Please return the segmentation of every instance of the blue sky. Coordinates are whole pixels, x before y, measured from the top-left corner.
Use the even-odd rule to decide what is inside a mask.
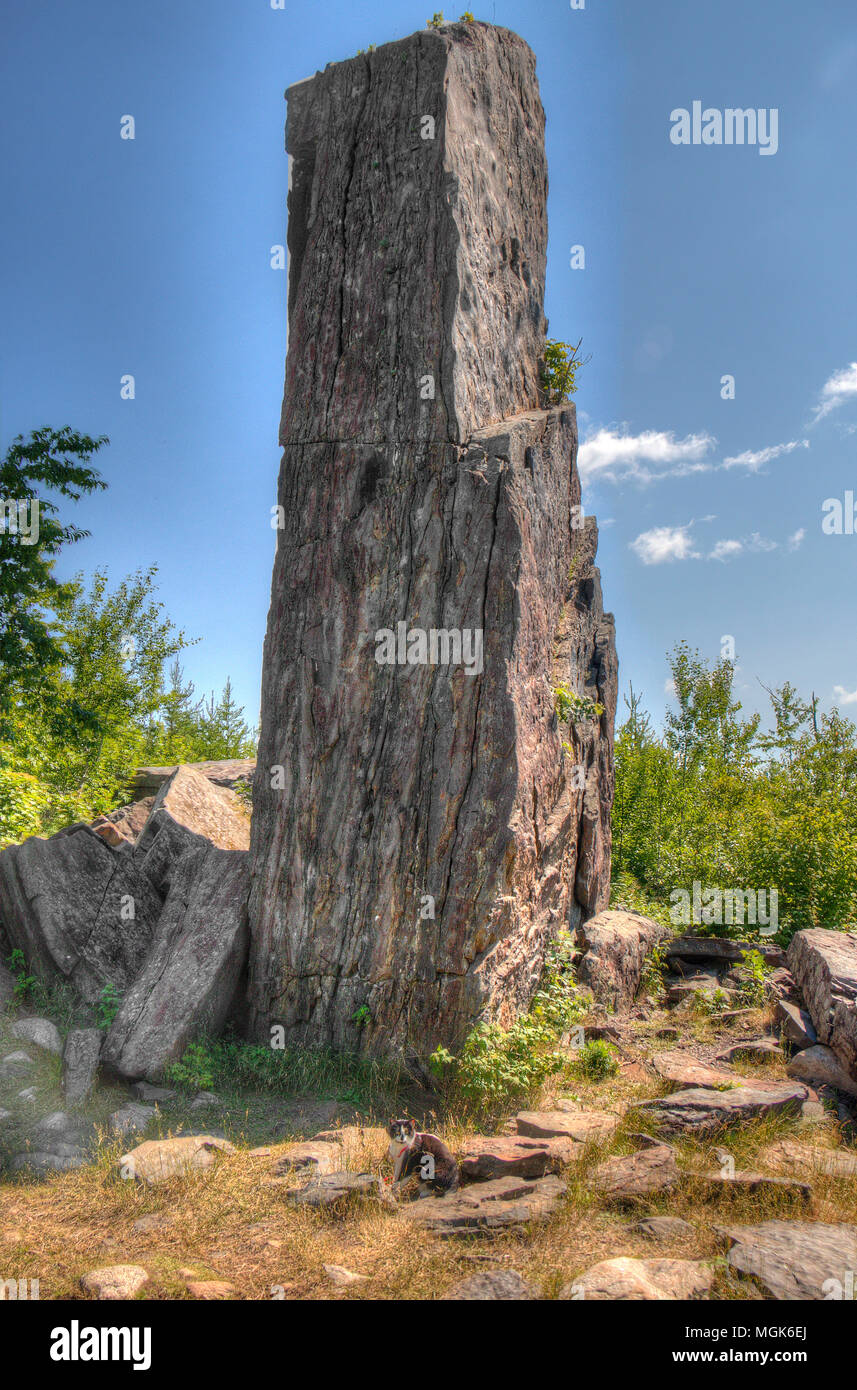
[[[740,693],[752,707],[765,702],[761,687],[788,680],[857,715],[857,660],[848,604],[854,587],[857,536],[822,533],[822,502],[857,485],[857,274],[857,13],[851,0],[722,0],[714,7],[674,0],[589,0],[577,11],[564,0],[488,0],[473,13],[522,33],[537,54],[550,172],[547,310],[552,336],[577,341],[591,357],[578,388],[586,507],[603,523],[600,557],[606,601],[616,614],[623,687],[630,677],[658,715],[665,704],[666,650],[682,637],[714,660],[727,633],[736,641]],[[81,503],[75,518],[93,534],[63,558],[63,573],[107,564],[113,579],[157,561],[166,610],[199,644],[186,654],[185,668],[201,694],[231,677],[250,718],[255,720],[274,540],[268,513],[275,496],[285,337],[285,274],[270,267],[270,247],[285,241],[284,88],[330,62],[421,28],[434,5],[301,0],[149,0],[12,2],[5,7],[0,79],[4,216],[0,230],[0,445],[45,423],[111,436],[100,463],[110,489]],[[671,112],[699,101],[705,109],[749,108],[778,114],[778,147],[671,143]],[[120,378],[135,375],[136,399],[120,400]],[[120,140],[120,119],[134,115],[136,139]],[[585,247],[585,269],[570,268],[571,245]],[[735,399],[720,398],[725,375],[735,377]]]

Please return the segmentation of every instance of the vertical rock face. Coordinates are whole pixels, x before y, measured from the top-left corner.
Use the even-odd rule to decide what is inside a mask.
[[[256,1032],[281,1023],[293,1041],[379,1048],[455,1042],[478,1016],[505,1018],[529,1001],[550,935],[607,905],[613,731],[617,678],[612,618],[602,612],[595,521],[580,522],[575,408],[540,409],[538,361],[545,337],[546,175],[542,113],[531,50],[515,34],[480,23],[425,32],[336,66],[289,90],[287,146],[293,160],[289,206],[289,335],[279,497],[282,514],[264,659],[261,738],[255,787],[252,844],[250,1004]],[[601,718],[563,727],[557,722],[555,690],[562,685],[605,706]]]

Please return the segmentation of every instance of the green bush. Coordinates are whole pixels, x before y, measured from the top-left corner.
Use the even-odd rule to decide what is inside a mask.
[[[541,376],[540,383],[548,405],[557,405],[567,402],[577,389],[576,377],[578,370],[590,359],[582,359],[578,356],[582,339],[575,346],[558,340],[547,340],[542,357]]]
[[[575,1059],[575,1068],[590,1081],[600,1081],[616,1075],[619,1069],[618,1055],[615,1048],[604,1039],[591,1039],[580,1048]]]

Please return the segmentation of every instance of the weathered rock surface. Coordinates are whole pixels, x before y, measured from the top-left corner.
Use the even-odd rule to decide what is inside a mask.
[[[789,1063],[786,1069],[789,1075],[816,1087],[822,1085],[832,1086],[848,1094],[857,1096],[857,1076],[852,1076],[834,1051],[821,1044],[815,1044],[798,1052]]]
[[[539,1292],[517,1272],[509,1270],[493,1270],[477,1274],[455,1285],[444,1296],[444,1301],[531,1301],[539,1298]]]
[[[340,64],[290,89],[287,142],[293,160],[289,231],[289,335],[279,500],[283,509],[264,658],[261,743],[254,791],[250,997],[256,1034],[282,1022],[294,1042],[385,1049],[417,1037],[424,1048],[458,1039],[480,1014],[501,1018],[529,1001],[551,935],[606,905],[609,874],[612,733],[617,679],[612,620],[602,610],[594,522],[572,530],[580,500],[574,408],[538,409],[546,235],[543,118],[530,49],[511,32],[475,22],[422,33]],[[559,728],[553,692],[560,684],[605,706],[597,720]],[[378,632],[398,637],[416,629],[408,663],[379,664]],[[483,635],[482,659],[459,660],[449,633]],[[420,112],[434,114],[436,139],[420,139]],[[365,1005],[373,1024],[361,1030],[350,1020]]]
[[[741,962],[744,951],[759,951],[769,966],[782,966],[785,960],[783,949],[762,937],[742,942],[726,938],[690,935],[674,938],[668,947],[666,953],[667,959],[674,963],[680,961]]]
[[[121,1157],[118,1162],[119,1175],[127,1180],[134,1179],[150,1184],[186,1175],[190,1172],[210,1168],[216,1163],[219,1154],[228,1154],[234,1152],[234,1147],[228,1142],[213,1135],[196,1135],[163,1140],[147,1140]]]
[[[306,1141],[289,1145],[285,1154],[280,1157],[274,1167],[274,1175],[281,1176],[294,1171],[310,1170],[319,1176],[333,1173],[343,1167],[343,1147],[338,1143],[314,1141]]]
[[[14,975],[0,962],[0,1012],[8,1007],[15,997],[17,983]]]
[[[519,1135],[544,1139],[566,1139],[581,1143],[608,1139],[619,1124],[619,1116],[608,1112],[555,1110],[542,1112],[521,1111],[516,1117],[516,1127]]]
[[[176,768],[157,793],[148,819],[135,847],[135,857],[160,892],[165,895],[171,885],[173,872],[185,852],[191,848],[200,850],[213,846],[221,850],[240,851],[249,848],[249,819],[244,809],[232,794],[208,780],[205,776],[185,764]]]
[[[673,1148],[665,1145],[645,1149],[631,1155],[610,1157],[595,1169],[592,1179],[593,1187],[606,1199],[620,1202],[631,1201],[657,1193],[671,1190],[679,1181],[679,1173]]]
[[[252,783],[256,765],[256,759],[228,759],[197,762],[183,765],[205,777],[217,786],[229,789]],[[154,797],[163,785],[176,772],[176,766],[142,767],[137,770],[133,779],[133,790],[138,799],[136,804],[140,804],[150,797]]]
[[[813,1146],[796,1140],[783,1139],[765,1148],[761,1155],[764,1162],[773,1167],[785,1168],[799,1173],[810,1174],[815,1173],[840,1178],[857,1178],[857,1152]]]
[[[857,1270],[857,1226],[793,1221],[769,1221],[756,1226],[733,1226],[720,1228],[720,1232],[731,1244],[727,1258],[730,1266],[742,1274],[754,1276],[777,1300],[798,1301],[837,1299],[845,1297],[844,1288],[848,1271]]]
[[[8,1080],[26,1075],[33,1070],[35,1064],[32,1058],[26,1053],[22,1051],[17,1051],[6,1054],[0,1061],[0,1079]]]
[[[649,1117],[662,1133],[677,1133],[710,1134],[723,1127],[765,1114],[798,1111],[805,1100],[809,1099],[808,1089],[799,1082],[780,1082],[741,1078],[741,1084],[728,1091],[697,1088],[677,1091],[671,1095],[638,1103],[636,1108],[640,1114]]]
[[[664,1216],[653,1216],[631,1224],[628,1228],[630,1232],[638,1233],[658,1242],[666,1242],[676,1239],[683,1239],[694,1234],[694,1228],[692,1224],[680,1218]]]
[[[204,843],[187,849],[173,869],[169,891],[146,964],[128,991],[106,1037],[101,1062],[124,1078],[156,1080],[167,1063],[178,1059],[191,1039],[205,1030],[216,1035],[229,1014],[246,960],[248,940],[246,905],[248,886],[247,856],[243,852],[223,850]]]
[[[703,1297],[711,1288],[714,1276],[711,1268],[702,1262],[665,1259],[637,1259],[620,1257],[599,1262],[586,1271],[560,1292],[559,1299],[578,1299],[588,1301],[618,1301],[639,1300],[652,1301],[685,1300]]]
[[[580,1142],[565,1138],[529,1138],[520,1135],[493,1137],[476,1136],[469,1142],[460,1162],[461,1176],[466,1181],[484,1181],[506,1176],[533,1178],[557,1171],[565,1164],[577,1161],[583,1150]]]
[[[743,1079],[736,1073],[701,1062],[686,1052],[679,1049],[655,1055],[652,1059],[652,1064],[656,1072],[665,1080],[686,1088],[715,1088],[740,1085]]]
[[[147,821],[154,801],[154,797],[148,797],[142,800],[120,808],[104,816],[97,817],[91,824],[91,828],[109,844],[115,847],[134,844],[143,830]]]
[[[378,1178],[372,1173],[356,1173],[343,1171],[327,1174],[321,1174],[305,1186],[288,1192],[288,1200],[296,1205],[320,1208],[333,1206],[356,1197],[381,1197]]]
[[[58,1030],[53,1022],[47,1019],[38,1017],[28,1017],[13,1024],[10,1031],[13,1037],[32,1044],[46,1051],[58,1056],[62,1054],[63,1048],[62,1041]]]
[[[775,1004],[775,1017],[780,1024],[783,1038],[795,1048],[800,1049],[813,1046],[818,1040],[816,1032],[809,1014],[797,1004],[781,997]]]
[[[473,1184],[443,1198],[426,1198],[410,1202],[401,1208],[402,1216],[410,1222],[441,1236],[465,1235],[474,1231],[491,1232],[546,1219],[556,1211],[565,1193],[565,1183],[555,1175],[537,1179],[508,1177]]]
[[[67,1036],[63,1051],[62,1074],[62,1085],[66,1103],[70,1105],[76,1105],[87,1097],[95,1082],[104,1036],[103,1032],[96,1028],[71,1030]]]
[[[149,1280],[148,1272],[143,1267],[125,1264],[100,1268],[90,1272],[80,1279],[81,1287],[87,1292],[95,1295],[99,1300],[116,1301],[132,1299]]]
[[[740,1040],[719,1051],[715,1056],[715,1061],[727,1063],[741,1059],[755,1059],[763,1062],[767,1060],[784,1056],[782,1050],[774,1040],[767,1038],[757,1038]]]
[[[603,910],[577,929],[585,953],[578,972],[579,981],[589,987],[598,1001],[617,1010],[628,1009],[638,990],[645,958],[657,943],[670,937],[669,929],[643,915],[628,911]]]
[[[832,1049],[852,1079],[857,1077],[857,934],[821,929],[811,929],[796,932],[788,948],[788,963],[801,991],[805,1005],[813,1021],[819,1041]]]
[[[807,1207],[812,1204],[812,1190],[809,1184],[790,1178],[772,1177],[751,1171],[737,1171],[728,1176],[722,1173],[694,1174],[695,1185],[702,1187],[710,1198],[763,1195],[782,1201],[790,1201]]]
[[[157,1117],[157,1109],[153,1106],[133,1102],[129,1102],[112,1113],[109,1118],[109,1128],[112,1133],[119,1136],[124,1136],[144,1133],[149,1124]]]
[[[32,972],[49,980],[66,979],[86,1002],[94,1003],[106,985],[114,985],[121,995],[127,990],[145,960],[161,908],[161,898],[132,855],[114,850],[85,825],[46,840],[35,837],[0,852],[0,916],[13,946],[22,951]]]

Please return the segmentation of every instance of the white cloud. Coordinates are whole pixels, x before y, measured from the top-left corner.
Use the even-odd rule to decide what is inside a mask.
[[[670,527],[664,526],[655,528],[640,534],[629,546],[646,565],[653,565],[699,557],[694,550],[688,526]]]
[[[733,539],[725,539],[717,542],[709,556],[710,559],[724,561],[732,558],[743,552],[744,547],[741,541]]]
[[[706,433],[694,434],[678,440],[673,432],[649,430],[634,436],[623,427],[622,431],[611,428],[601,428],[583,442],[579,448],[578,463],[582,481],[589,482],[599,479],[615,481],[628,478],[644,484],[666,476],[680,476],[709,469],[711,465],[704,461],[716,443],[716,439]]]
[[[821,389],[818,402],[814,408],[814,420],[817,421],[827,415],[850,398],[857,396],[857,362],[853,362],[848,366],[833,374]]]
[[[848,692],[845,687],[838,685],[834,685],[834,693],[839,703],[845,705],[857,703],[857,689],[852,692]]]
[[[799,528],[787,539],[787,546],[788,550],[793,551],[797,550],[804,540],[806,533],[805,528]]]
[[[799,448],[810,448],[808,439],[803,439],[772,446],[756,451],[747,450],[738,455],[726,457],[723,461],[722,467],[727,470],[737,467],[744,467],[754,473],[759,471],[764,465],[781,456],[789,454]]]

